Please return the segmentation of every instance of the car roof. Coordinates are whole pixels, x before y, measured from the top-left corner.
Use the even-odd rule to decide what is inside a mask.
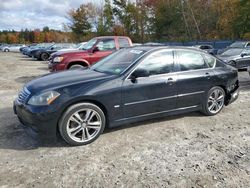
[[[152,45],[153,46],[147,45],[139,45],[141,46],[137,46],[127,47],[130,48],[137,50],[150,51],[155,50],[166,49],[181,50],[191,50],[204,53],[204,51],[196,48],[195,47],[187,46],[188,47],[180,46],[164,46],[160,45],[162,46],[158,45],[160,46]]]
[[[126,36],[97,36],[99,37],[94,37],[98,39],[101,38],[130,38]]]

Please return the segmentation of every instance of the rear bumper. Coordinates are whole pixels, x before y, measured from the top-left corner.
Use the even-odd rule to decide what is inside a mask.
[[[228,94],[227,101],[226,100],[225,105],[228,105],[232,103],[238,99],[239,95],[239,88],[238,88],[232,92]]]

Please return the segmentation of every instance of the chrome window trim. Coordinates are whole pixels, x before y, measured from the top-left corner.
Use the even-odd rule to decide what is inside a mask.
[[[206,68],[193,70],[179,71],[181,70],[177,71],[173,70],[175,72],[166,73],[162,74],[154,75],[149,76],[149,77],[162,75],[174,73],[178,74],[176,73],[189,72],[196,71],[207,70],[211,70],[215,69],[217,62],[217,58],[214,57],[214,56],[210,55],[211,56],[212,56],[212,57],[215,61],[214,65],[212,66],[214,67],[210,67],[207,65],[208,67]],[[171,51],[175,52],[179,50],[183,50],[182,49],[178,49],[158,48],[161,50],[154,49],[150,50],[147,52],[143,54],[143,56],[147,55],[147,54],[152,52],[153,51],[160,52],[158,51],[164,50]],[[139,65],[142,62],[138,63],[134,68],[133,67],[130,73],[126,76],[124,80],[129,80],[129,78],[130,76]],[[179,64],[178,59],[178,58],[176,59],[175,55],[173,55],[174,63],[174,67],[175,65],[175,64]],[[199,51],[196,53],[200,53],[202,56],[205,62],[205,60],[203,56],[204,55],[209,55],[209,54],[206,53],[201,51]],[[129,67],[124,70],[122,74],[131,68],[134,64],[131,64]],[[185,50],[193,52],[195,52],[197,51],[195,51],[188,49],[183,49]],[[139,60],[140,58],[144,58],[142,57],[140,57],[136,59],[135,62]],[[206,61],[205,63],[207,64]]]

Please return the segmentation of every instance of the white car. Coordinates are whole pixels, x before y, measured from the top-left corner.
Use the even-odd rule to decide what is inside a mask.
[[[83,43],[80,43],[71,47],[72,48],[66,48],[56,51],[59,52],[64,52],[68,51],[81,50],[83,47],[85,43],[86,45],[86,42],[81,42]]]
[[[13,45],[7,45],[2,48],[2,51],[5,52],[19,52],[19,50],[20,48],[26,46],[22,44],[15,44]]]

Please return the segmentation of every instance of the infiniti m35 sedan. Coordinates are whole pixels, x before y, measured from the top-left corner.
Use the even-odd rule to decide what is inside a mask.
[[[227,65],[215,57],[198,49],[179,47],[138,46],[120,50],[103,59],[88,69],[80,69],[50,74],[31,81],[25,85],[14,102],[14,111],[21,123],[31,128],[42,135],[56,137],[57,133],[68,143],[72,145],[82,145],[90,143],[97,139],[103,131],[105,127],[113,127],[128,123],[174,114],[195,111],[200,111],[209,116],[215,115],[221,111],[223,107],[228,105],[237,99],[239,93],[238,88],[238,73],[236,69],[229,65]]]

